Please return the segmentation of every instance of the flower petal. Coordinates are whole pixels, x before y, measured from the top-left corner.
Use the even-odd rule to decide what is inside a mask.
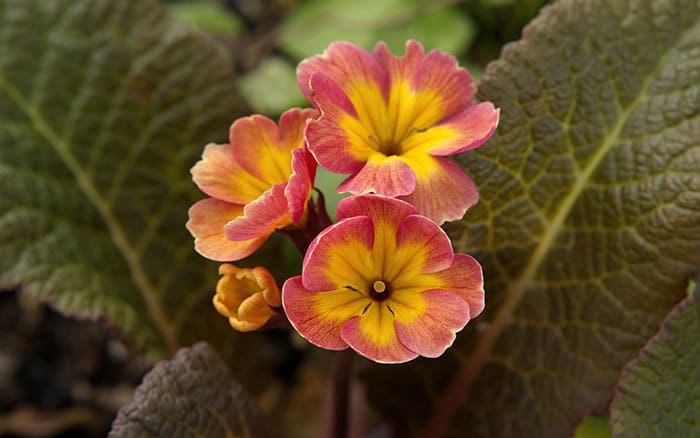
[[[485,305],[483,283],[483,275],[481,265],[472,257],[466,254],[457,253],[451,266],[444,271],[433,274],[435,276],[440,278],[442,288],[459,296],[469,304],[470,310],[470,318],[474,318],[481,313]]]
[[[419,355],[405,347],[398,339],[394,325],[394,317],[391,311],[382,302],[374,302],[365,310],[363,315],[348,319],[343,325],[340,332],[341,338],[362,356],[380,363],[402,363],[415,358]]]
[[[340,201],[337,208],[337,217],[338,221],[351,217],[358,216],[369,216],[375,223],[382,222],[392,223],[397,227],[406,216],[419,213],[410,203],[393,198],[380,195],[367,194],[345,198]]]
[[[249,174],[234,161],[231,145],[222,145],[210,144],[205,147],[202,157],[191,170],[194,182],[203,192],[215,198],[237,204],[244,204],[256,198],[269,187],[265,182]]]
[[[328,291],[310,291],[303,286],[301,276],[295,276],[285,282],[282,289],[282,300],[284,309],[290,323],[301,335],[312,343],[320,347],[333,350],[342,350],[347,348],[346,342],[342,340],[340,333],[342,325],[347,319],[360,314],[367,303],[368,299],[344,289]]]
[[[346,94],[352,94],[352,90],[358,86],[376,85],[384,96],[388,90],[388,83],[386,74],[373,56],[365,50],[351,43],[345,42],[334,42],[320,55],[309,58],[301,62],[297,68],[297,78],[300,89],[309,102],[314,102],[314,97],[309,86],[310,78],[315,74],[321,72],[342,87]]]
[[[412,157],[409,162],[416,175],[416,187],[413,193],[399,198],[413,204],[421,214],[427,216],[438,224],[451,220],[456,220],[463,217],[467,209],[478,201],[478,191],[470,177],[457,165],[445,158],[425,156]]]
[[[292,222],[295,224],[299,224],[311,194],[317,168],[316,162],[310,152],[305,148],[300,148],[292,151],[292,167],[293,171],[285,188],[284,193],[287,200]]]
[[[485,102],[470,107],[442,122],[430,130],[414,135],[410,141],[420,142],[424,140],[420,137],[432,135],[430,146],[427,150],[433,156],[446,156],[460,153],[478,147],[492,136],[498,124],[500,110],[494,108],[492,102]]]
[[[211,198],[207,198],[196,203],[189,209],[189,219],[186,226],[195,239],[195,250],[205,257],[217,261],[230,261],[239,260],[251,254],[261,246],[267,237],[260,237],[242,241],[234,242],[227,239],[224,233],[224,227],[227,223],[243,214],[243,206],[226,202]]]
[[[446,269],[452,265],[454,254],[450,240],[446,233],[436,224],[425,216],[411,215],[403,219],[396,234],[397,250],[393,257],[395,265],[405,266],[410,264],[411,259],[422,261],[421,273],[434,273]]]
[[[272,232],[287,225],[291,224],[291,218],[289,213],[287,199],[284,194],[286,183],[281,183],[275,185],[264,193],[258,198],[244,207],[243,215],[236,218],[228,223],[224,227],[224,232],[228,240],[233,241],[244,241],[249,239],[262,238],[267,239]]]
[[[373,151],[368,145],[369,135],[359,121],[353,105],[349,98],[341,88],[328,77],[321,73],[313,75],[310,84],[317,98],[317,105],[321,110],[321,118],[309,122],[304,134],[310,150],[321,166],[337,173],[354,173],[358,171]]]
[[[421,294],[425,302],[424,311],[416,317],[409,320],[401,321],[400,316],[408,312],[402,312],[400,305],[394,304],[397,317],[395,327],[398,338],[403,345],[422,356],[429,357],[439,357],[454,341],[456,332],[460,331],[470,319],[470,309],[468,304],[460,297],[448,291],[436,289],[426,291]]]
[[[262,293],[256,293],[244,299],[238,308],[237,314],[229,316],[229,324],[235,329],[242,332],[248,332],[256,330],[262,327],[276,313],[269,306],[265,300]]]
[[[252,176],[266,183],[267,188],[275,184],[287,181],[291,171],[291,149],[302,146],[302,140],[301,135],[296,144],[285,144],[281,141],[279,129],[276,123],[263,115],[255,115],[237,119],[230,128],[231,151],[237,164]]]
[[[443,116],[464,110],[467,106],[471,105],[474,92],[474,87],[471,76],[465,68],[461,68],[455,57],[447,53],[436,50],[432,50],[425,55],[422,45],[417,41],[411,40],[406,42],[406,52],[404,56],[399,57],[392,54],[384,43],[378,43],[373,52],[383,67],[389,72],[390,82],[393,84],[405,82],[413,92],[428,92],[435,96],[439,96],[439,101],[434,102]]]
[[[360,171],[349,177],[339,185],[337,190],[339,193],[348,192],[355,194],[371,193],[372,192],[392,197],[410,194],[415,190],[416,180],[413,170],[397,156],[384,156],[375,152],[365,164]]]
[[[314,239],[307,250],[303,263],[303,286],[314,291],[337,289],[346,285],[357,288],[362,287],[359,283],[365,281],[365,276],[372,277],[376,269],[371,260],[367,255],[372,247],[374,239],[374,230],[372,222],[367,216],[359,216],[343,220],[325,229]]]

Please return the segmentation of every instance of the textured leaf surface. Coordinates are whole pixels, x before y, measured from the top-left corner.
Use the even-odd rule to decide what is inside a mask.
[[[377,370],[369,376],[371,396],[383,412],[393,417],[403,431],[422,431],[429,437],[446,430],[449,436],[571,436],[577,423],[584,417],[605,412],[622,369],[655,333],[668,312],[684,297],[688,278],[700,263],[700,9],[697,0],[563,0],[547,8],[525,31],[521,41],[505,48],[502,57],[488,68],[480,83],[480,99],[493,101],[502,109],[499,130],[489,143],[458,158],[480,188],[481,200],[451,232],[461,250],[474,254],[485,266],[487,312],[467,326],[452,349],[438,361],[425,360],[387,370]]]
[[[225,138],[230,122],[246,108],[237,96],[228,60],[206,39],[169,17],[157,1],[0,0],[0,289],[21,285],[23,290],[55,305],[60,311],[83,317],[106,317],[130,335],[133,344],[156,355],[226,324],[214,316],[209,303],[216,267],[204,261],[192,251],[192,241],[184,226],[188,207],[199,196],[189,177],[189,169],[201,152],[204,143]]]
[[[700,344],[697,339],[700,332],[700,287],[696,283],[695,290],[671,314],[656,337],[651,340],[638,357],[628,366],[618,387],[612,409],[613,430],[616,436],[675,437],[700,436],[700,353]]]
[[[109,437],[116,438],[125,437],[262,437],[267,435],[260,413],[252,401],[244,392],[242,387],[234,382],[226,365],[211,346],[205,343],[198,343],[191,347],[181,349],[172,360],[160,362],[145,376],[142,384],[136,389],[133,402],[120,410],[113,424]]]

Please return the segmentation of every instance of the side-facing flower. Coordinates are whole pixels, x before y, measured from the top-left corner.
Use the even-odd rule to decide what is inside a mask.
[[[282,292],[283,306],[290,322],[299,333],[313,344],[330,350],[341,350],[350,347],[367,358],[381,363],[396,363],[408,361],[418,356],[438,357],[453,343],[456,333],[481,312],[484,306],[483,280],[480,264],[467,254],[454,254],[449,238],[437,224],[418,213],[414,207],[403,201],[379,195],[360,195],[341,200],[337,212],[339,221],[319,234],[310,245],[303,262],[302,275],[286,280]]]
[[[307,120],[317,116],[317,111],[310,109],[292,109],[281,115],[278,125],[267,117],[256,115],[236,120],[230,128],[229,144],[210,144],[206,146],[202,158],[192,169],[193,180],[202,191],[211,197],[197,202],[190,208],[187,228],[195,238],[195,249],[205,257],[219,261],[235,261],[248,256],[262,245],[272,232],[292,224],[299,224],[302,219],[311,193],[316,170],[316,162],[304,144],[303,133]]]
[[[231,326],[238,331],[245,332],[256,330],[265,325],[276,312],[273,308],[279,308],[281,305],[279,289],[269,271],[262,267],[250,268],[239,268],[230,264],[222,264],[219,269],[219,274],[222,276],[217,284],[216,293],[213,299],[214,306],[220,314],[227,317]]]
[[[321,117],[308,125],[305,135],[311,151],[322,166],[334,172],[350,174],[337,191],[359,194],[372,192],[406,200],[417,207],[419,212],[440,223],[462,217],[468,207],[478,200],[477,189],[469,177],[456,165],[444,157],[478,147],[491,136],[497,126],[499,111],[490,103],[474,104],[474,88],[470,74],[451,55],[435,50],[425,53],[421,43],[408,41],[404,57],[393,56],[384,43],[378,43],[372,53],[347,42],[334,42],[323,54],[303,61],[297,68],[298,81],[303,93],[321,113]]]

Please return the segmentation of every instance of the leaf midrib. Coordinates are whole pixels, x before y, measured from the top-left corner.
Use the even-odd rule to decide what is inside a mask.
[[[138,262],[139,257],[127,238],[125,233],[114,215],[110,206],[101,195],[93,183],[82,169],[80,164],[70,152],[68,147],[64,140],[50,127],[48,123],[13,84],[6,77],[0,70],[0,90],[4,90],[17,107],[29,118],[34,128],[51,146],[64,164],[72,174],[78,186],[88,200],[98,212],[109,232],[111,239],[127,264],[132,280],[145,303],[150,318],[158,330],[171,353],[176,351],[178,347],[174,329],[166,317],[161,306],[157,301],[158,291],[149,280],[147,275]]]
[[[431,436],[443,436],[450,420],[461,406],[468,394],[473,383],[490,356],[494,345],[505,328],[511,322],[514,311],[534,278],[561,231],[574,206],[600,164],[620,139],[620,135],[630,116],[635,110],[638,104],[648,97],[647,93],[650,85],[661,69],[670,53],[674,52],[688,30],[687,28],[659,59],[653,70],[649,72],[635,99],[622,111],[609,135],[579,174],[569,194],[564,199],[553,218],[544,228],[546,230],[532,254],[520,277],[513,281],[506,282],[507,288],[504,301],[489,324],[488,329],[483,332],[471,354],[461,360],[463,365],[439,399],[426,428]]]

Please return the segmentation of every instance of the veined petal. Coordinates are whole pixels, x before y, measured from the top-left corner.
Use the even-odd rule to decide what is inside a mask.
[[[322,72],[335,82],[348,94],[352,94],[352,90],[358,86],[362,87],[368,84],[376,84],[381,92],[385,95],[388,90],[388,83],[386,73],[380,66],[375,58],[365,50],[353,44],[346,42],[333,42],[323,54],[309,58],[301,62],[297,68],[297,79],[301,91],[310,102],[314,102],[314,96],[309,87],[310,78],[317,73]]]
[[[266,188],[278,183],[287,181],[291,172],[291,149],[302,146],[302,139],[301,134],[295,144],[284,144],[281,140],[279,129],[276,123],[263,115],[255,115],[237,119],[230,128],[231,151],[236,162],[239,166],[252,176],[266,183]],[[300,135],[303,127],[299,131]]]
[[[374,192],[382,195],[394,197],[409,194],[415,190],[416,180],[413,170],[398,156],[385,156],[375,152],[365,164],[360,171],[344,180],[337,189],[339,193],[348,192],[355,194],[362,194]]]
[[[322,108],[320,118],[309,122],[305,131],[305,137],[311,152],[318,161],[320,165],[336,173],[355,173],[361,168],[364,162],[373,151],[368,145],[368,139],[369,135],[359,121],[353,105],[343,90],[326,75],[321,73],[313,75],[310,84],[313,88],[317,101],[318,108]]]
[[[459,253],[455,255],[452,265],[444,271],[433,274],[442,284],[441,288],[449,291],[459,296],[469,304],[470,310],[470,318],[474,318],[481,313],[485,305],[483,283],[483,275],[481,266],[474,258],[466,254]]]
[[[394,224],[397,228],[400,223],[406,216],[418,213],[414,206],[404,201],[380,195],[376,195],[368,194],[348,197],[341,200],[338,205],[337,210],[337,217],[338,221],[351,217],[366,215],[373,219],[375,223],[383,221]]]
[[[400,341],[396,333],[393,314],[382,302],[372,302],[362,316],[357,316],[349,319],[343,324],[340,333],[342,339],[361,355],[379,363],[401,363],[416,358],[418,354],[405,347]]]
[[[491,137],[497,126],[499,118],[499,110],[494,108],[492,102],[485,102],[470,107],[459,113],[449,118],[430,130],[416,135],[409,141],[424,142],[428,145],[427,152],[435,156],[446,156],[460,153],[478,147]],[[427,140],[431,135],[431,139]]]
[[[285,188],[284,193],[287,200],[292,222],[298,225],[302,217],[313,188],[313,183],[317,169],[317,165],[309,151],[305,148],[299,148],[292,151],[292,167],[293,171]]]
[[[284,284],[282,290],[282,298],[284,309],[291,324],[301,335],[312,343],[320,347],[333,350],[342,350],[347,348],[347,344],[340,336],[341,327],[346,320],[360,314],[370,300],[345,289],[326,291],[311,291],[303,286],[301,276],[289,278]]]
[[[244,207],[242,216],[237,217],[224,226],[224,232],[228,240],[233,241],[244,241],[249,239],[262,238],[266,239],[276,230],[292,223],[288,207],[287,199],[284,194],[286,183],[281,183],[275,185],[258,198]]]
[[[403,321],[397,318],[395,325],[398,338],[403,345],[422,356],[429,357],[439,357],[454,341],[456,332],[460,331],[467,323],[471,317],[469,305],[460,297],[448,291],[436,289],[425,291],[421,294],[425,304],[423,311],[412,319]],[[401,309],[396,309],[397,315],[402,315]]]
[[[244,204],[256,198],[269,187],[265,182],[249,174],[234,161],[231,145],[222,145],[210,144],[205,147],[202,157],[191,170],[194,182],[203,192],[215,198],[237,204]]]
[[[428,218],[417,215],[410,215],[403,219],[398,228],[396,239],[397,252],[394,256],[395,264],[406,266],[410,264],[411,260],[420,260],[422,264],[420,274],[433,273],[449,268],[454,258],[454,252],[448,236],[441,228]]]
[[[357,216],[339,222],[325,229],[314,239],[307,250],[303,263],[302,275],[304,287],[313,290],[332,290],[340,287],[349,286],[359,290],[364,289],[364,283],[367,279],[372,277],[377,269],[368,253],[372,247],[374,239],[374,231],[371,219],[366,216]]]
[[[186,226],[195,239],[195,250],[205,257],[217,261],[236,261],[248,256],[261,246],[267,237],[258,237],[247,240],[235,242],[229,241],[224,234],[224,227],[227,223],[243,214],[243,206],[226,202],[211,198],[207,198],[197,202],[189,210],[189,219]]]
[[[427,216],[438,224],[448,221],[462,218],[468,208],[478,201],[478,191],[470,177],[457,165],[445,158],[424,155],[419,157],[418,156],[404,157],[416,174],[416,186],[414,192],[399,198],[414,205],[422,215]]]

